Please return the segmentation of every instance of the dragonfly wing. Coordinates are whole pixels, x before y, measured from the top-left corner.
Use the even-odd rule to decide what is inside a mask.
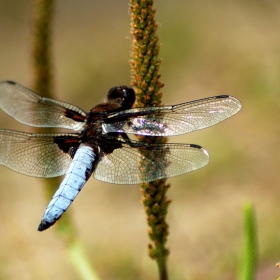
[[[239,100],[231,96],[226,95],[222,95],[170,106],[140,108],[136,108],[112,114],[108,118],[103,125],[103,129],[105,133],[115,132],[151,136],[168,136],[179,135],[206,128],[216,124],[234,115],[240,110],[242,106]]]
[[[141,142],[135,142],[135,147],[127,144],[122,144],[122,148],[116,149],[111,153],[103,154],[97,166],[94,176],[96,179],[110,183],[119,184],[136,184],[144,182],[148,182],[160,179],[177,176],[203,167],[209,163],[209,156],[206,150],[197,145],[189,144],[148,144]]]
[[[78,143],[76,134],[32,134],[14,131],[4,130],[0,130],[0,164],[5,166],[15,171],[29,176],[38,177],[54,177],[63,175],[67,170],[75,153]]]
[[[42,97],[30,90],[12,81],[0,82],[0,105],[1,109],[18,121],[29,126],[42,127],[60,127],[75,130],[79,130],[83,127],[86,114],[84,111],[77,107],[67,103],[47,98]]]

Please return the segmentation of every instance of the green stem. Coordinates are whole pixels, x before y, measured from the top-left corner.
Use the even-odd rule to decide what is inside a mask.
[[[68,248],[69,256],[69,260],[78,273],[80,277],[80,279],[87,280],[98,280],[100,279],[97,274],[93,269],[91,265],[85,252],[84,247],[80,242],[76,240],[76,241],[70,244],[69,244]]]
[[[254,211],[252,203],[246,203],[244,206],[244,246],[241,267],[240,276],[240,280],[251,280],[255,279],[255,273],[257,261],[257,246],[256,227],[255,222]]]
[[[168,279],[167,262],[167,255],[163,254],[159,254],[158,258],[157,259],[157,263],[159,271],[160,280],[166,280]],[[164,247],[159,250],[163,252],[164,252],[165,248]]]
[[[53,97],[53,81],[52,77],[51,48],[51,25],[53,12],[54,0],[33,0],[34,6],[33,48],[32,54],[34,79],[33,84],[33,89],[37,92],[46,97]]]

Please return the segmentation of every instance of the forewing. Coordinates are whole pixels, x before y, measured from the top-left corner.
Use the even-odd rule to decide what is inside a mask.
[[[15,171],[29,176],[38,177],[56,177],[65,174],[72,160],[72,157],[75,152],[75,148],[78,142],[76,141],[77,135],[75,134],[30,134],[21,132],[5,130],[0,130],[0,164],[5,166]]]
[[[115,132],[151,136],[170,136],[183,134],[209,127],[218,123],[236,114],[240,110],[242,106],[239,100],[231,96],[226,95],[222,95],[170,106],[140,108],[136,108],[112,114],[105,122],[103,125],[103,129],[105,133]]]
[[[136,184],[144,182],[148,182],[160,179],[177,176],[203,167],[209,163],[209,156],[206,150],[197,145],[189,144],[153,144],[139,143],[134,147],[125,143],[121,149],[116,149],[111,153],[107,154],[103,154],[97,166],[94,176],[96,179],[110,183],[119,184]]]
[[[57,127],[75,130],[79,130],[83,127],[86,114],[84,111],[79,108],[67,103],[51,99],[42,97],[30,90],[14,82],[8,81],[0,82],[0,105],[1,109],[18,121],[29,126],[42,127]]]

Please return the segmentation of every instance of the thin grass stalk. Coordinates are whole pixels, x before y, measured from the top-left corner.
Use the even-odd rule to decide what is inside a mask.
[[[33,65],[33,90],[48,98],[54,98],[52,65],[51,46],[51,28],[54,5],[54,0],[33,0],[34,12],[33,39],[32,59]],[[68,210],[56,225],[55,227],[59,235],[64,241],[67,247],[69,256],[69,260],[72,264],[80,278],[86,280],[99,280],[99,278],[91,265],[87,256],[84,250],[84,247],[78,238],[77,232],[70,215],[70,210]],[[54,178],[50,179],[44,179],[47,201],[50,200],[60,183],[60,178]],[[54,132],[54,129],[48,129],[49,134],[50,133]],[[42,133],[42,129],[37,129],[37,132]]]
[[[251,203],[246,203],[243,208],[244,222],[244,245],[241,265],[240,276],[239,280],[253,280],[255,279],[255,275],[257,264],[257,235],[255,219],[254,214],[254,209],[252,203],[250,202]]]
[[[52,68],[51,45],[51,27],[54,5],[54,0],[33,0],[34,8],[33,40],[32,58],[33,72],[33,90],[43,96],[50,98],[55,98],[53,87]],[[62,234],[65,238],[70,240],[75,238],[76,232],[70,217],[70,211],[66,211],[58,224],[56,228],[60,234]],[[59,178],[52,178],[50,179],[44,179],[43,178],[46,192],[47,200],[50,200],[60,183],[61,179]],[[46,130],[38,128],[40,129],[36,129],[38,133],[42,133]],[[51,128],[47,130],[50,133],[54,133],[55,129]]]
[[[152,0],[130,0],[131,24],[133,37],[131,66],[132,72],[132,83],[136,92],[136,107],[144,107],[159,106],[161,103],[162,95],[161,91],[163,84],[160,79],[159,69],[162,61],[158,58],[159,50],[159,39],[156,33],[158,26],[155,20],[155,11]],[[141,188],[142,196],[142,200],[147,216],[147,220],[149,228],[149,235],[151,242],[148,246],[149,250],[149,255],[157,262],[159,273],[159,279],[164,280],[168,279],[167,262],[169,251],[166,247],[168,232],[168,226],[166,222],[167,209],[171,201],[167,199],[166,194],[169,187],[166,183],[166,180],[159,180],[151,183],[142,184]],[[139,137],[139,140],[152,143],[166,143],[166,139],[162,137],[148,137],[150,138]]]

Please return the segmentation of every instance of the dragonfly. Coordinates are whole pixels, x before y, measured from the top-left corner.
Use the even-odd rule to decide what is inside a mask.
[[[68,208],[92,174],[97,180],[117,184],[138,184],[176,176],[201,168],[209,163],[209,154],[204,148],[195,144],[180,144],[172,143],[156,144],[131,139],[128,135],[155,137],[166,137],[184,134],[212,126],[236,114],[242,107],[241,103],[237,98],[227,95],[216,96],[169,106],[133,108],[135,100],[135,93],[132,88],[124,86],[112,87],[107,94],[108,101],[97,105],[88,112],[68,103],[40,96],[34,92],[13,81],[2,81],[0,85],[0,106],[3,111],[19,122],[28,126],[46,128],[60,128],[72,130],[72,133],[36,134],[4,129],[0,129],[0,164],[12,170],[22,174],[35,177],[48,178],[66,175],[46,208],[37,231],[45,230],[54,224]]]

